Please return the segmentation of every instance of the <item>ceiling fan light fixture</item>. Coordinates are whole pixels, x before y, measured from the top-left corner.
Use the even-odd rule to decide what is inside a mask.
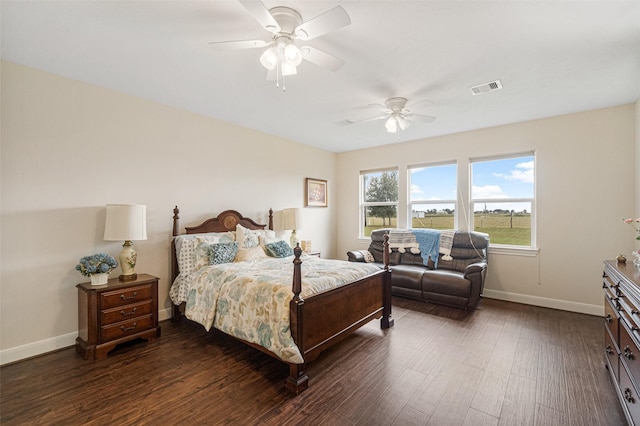
[[[385,127],[388,133],[396,133],[398,129],[398,123],[396,118],[395,115],[391,115],[386,121],[385,123]]]
[[[400,129],[400,130],[404,131],[405,130],[410,126],[410,122],[404,117],[400,115],[396,117],[396,120]]]
[[[284,57],[286,62],[294,66],[299,66],[303,58],[301,49],[292,41],[284,46]]]
[[[270,47],[264,51],[260,57],[260,62],[266,69],[271,70],[275,68],[278,63],[278,53],[276,47]]]

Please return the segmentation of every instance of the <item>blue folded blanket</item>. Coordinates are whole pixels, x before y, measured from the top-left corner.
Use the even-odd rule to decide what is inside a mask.
[[[427,265],[430,256],[436,269],[439,255],[440,241],[440,231],[429,229],[413,229],[411,230],[414,234],[420,250],[424,265]]]

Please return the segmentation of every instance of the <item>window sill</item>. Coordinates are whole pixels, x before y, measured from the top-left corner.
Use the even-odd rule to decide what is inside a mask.
[[[537,256],[539,250],[538,248],[524,247],[502,246],[489,246],[489,254],[500,255],[507,255],[518,256],[533,257]]]

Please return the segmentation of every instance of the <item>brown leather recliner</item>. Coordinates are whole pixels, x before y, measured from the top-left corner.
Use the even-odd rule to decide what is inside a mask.
[[[431,258],[425,266],[422,256],[408,251],[402,253],[396,249],[392,249],[390,256],[392,291],[394,295],[448,305],[468,310],[475,309],[482,297],[488,262],[489,234],[477,232],[455,231],[451,252],[452,261],[443,259],[443,254],[439,255],[436,269]],[[373,256],[375,262],[382,267],[383,245],[383,236],[389,229],[372,230],[371,237],[371,243],[368,250]],[[360,251],[351,251],[347,253],[349,261],[366,262],[365,254]]]

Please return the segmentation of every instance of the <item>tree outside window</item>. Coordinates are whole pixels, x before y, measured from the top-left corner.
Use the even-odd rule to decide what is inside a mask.
[[[361,236],[366,237],[370,236],[371,231],[375,229],[386,228],[393,228],[397,227],[398,196],[398,170],[385,170],[383,171],[361,173],[361,216],[362,220],[361,227]]]

